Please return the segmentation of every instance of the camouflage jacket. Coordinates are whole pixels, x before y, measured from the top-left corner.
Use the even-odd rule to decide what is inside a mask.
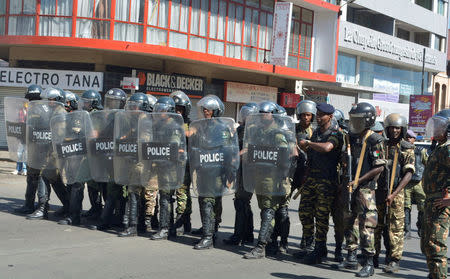
[[[450,190],[450,140],[447,140],[445,143],[438,145],[429,157],[427,164],[424,171],[423,178],[423,188],[428,200],[440,197],[445,189]]]

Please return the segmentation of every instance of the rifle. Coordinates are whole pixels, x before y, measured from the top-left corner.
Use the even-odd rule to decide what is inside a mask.
[[[388,193],[388,197],[392,192],[393,186],[395,178],[397,166],[398,158],[398,148],[396,148],[394,156],[393,166],[392,168],[392,172],[389,176],[389,168],[387,168],[387,173],[386,175],[387,179],[391,178],[390,179],[390,181],[388,180],[389,183]],[[384,224],[387,225],[388,217],[389,215],[390,205],[387,204],[386,207],[386,212],[384,218]]]

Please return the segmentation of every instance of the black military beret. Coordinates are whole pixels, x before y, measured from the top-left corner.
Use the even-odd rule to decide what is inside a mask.
[[[316,107],[318,111],[319,111],[326,114],[333,114],[335,110],[335,109],[332,105],[325,103],[318,103]]]

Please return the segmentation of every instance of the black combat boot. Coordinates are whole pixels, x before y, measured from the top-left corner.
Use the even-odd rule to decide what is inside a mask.
[[[49,206],[48,202],[44,202],[46,203],[39,203],[37,209],[32,213],[28,215],[27,215],[26,219],[33,220],[48,219],[48,212]]]
[[[387,266],[383,268],[383,271],[387,273],[395,273],[399,271],[399,265],[398,261],[393,260],[389,262]]]
[[[336,244],[334,256],[334,260],[339,263],[343,262],[344,260],[344,258],[342,252],[342,242],[336,242]]]
[[[36,172],[36,171],[30,169],[27,176],[27,184],[25,196],[25,202],[23,206],[19,208],[14,210],[15,213],[24,214],[30,214],[34,212],[35,210],[35,199],[36,193],[38,186],[39,180],[42,179]]]
[[[304,261],[305,264],[313,265],[322,263],[327,257],[327,251],[326,242],[322,241],[316,241],[314,250],[310,253],[305,256]]]
[[[416,224],[418,230],[418,234],[420,238],[421,237],[423,218],[424,213],[423,211],[419,211],[418,214],[418,218]]]
[[[88,194],[91,207],[87,212],[83,213],[82,212],[82,217],[93,219],[95,219],[99,217],[101,213],[102,207],[101,195],[97,189],[88,186]]]
[[[170,201],[171,197],[167,194],[162,194],[160,191],[160,218],[159,222],[160,226],[159,230],[154,234],[151,236],[151,240],[163,240],[167,239],[169,234],[170,214]]]
[[[234,233],[227,239],[223,240],[224,244],[229,245],[239,245],[244,238],[245,230],[246,219],[245,212],[245,201],[241,199],[235,198],[234,200],[235,214]]]
[[[190,214],[183,213],[184,217],[184,223],[183,225],[184,229],[184,233],[190,233],[192,229],[191,220]]]
[[[70,184],[71,194],[70,192],[69,212],[69,216],[59,221],[58,224],[65,225],[72,225],[76,226],[80,225],[82,207],[82,203],[84,196],[84,184],[80,183],[75,183],[71,185]]]
[[[136,193],[129,193],[128,200],[126,206],[124,218],[124,222],[125,228],[120,234],[119,232],[119,237],[128,237],[137,236],[137,232],[138,206],[139,201],[138,200],[138,194]]]
[[[253,218],[253,213],[251,209],[250,201],[249,201],[245,203],[245,221],[246,219],[245,226],[244,237],[243,242],[249,244],[253,244],[254,240],[254,235],[253,233],[254,229]]]
[[[364,263],[362,269],[354,276],[364,278],[369,277],[374,275],[374,269],[373,260],[373,256],[370,256],[364,255]]]
[[[170,233],[171,235],[180,236],[184,234],[184,214],[177,213],[173,227],[171,233]]]
[[[293,254],[294,257],[299,259],[303,259],[307,254],[312,252],[314,249],[314,237],[310,236],[312,237],[302,237],[302,239],[300,245],[300,251]]]
[[[288,207],[286,206],[282,206],[278,211],[280,215],[280,245],[279,249],[280,253],[285,254],[289,253],[288,246],[288,239],[290,228],[290,221],[288,213]]]
[[[215,229],[215,224],[214,211],[213,204],[209,202],[202,202],[201,205],[201,217],[202,221],[203,235],[199,243],[197,243],[194,247],[194,249],[200,250],[213,248],[213,237]]]
[[[411,209],[407,208],[404,208],[405,215],[404,222],[404,235],[405,239],[410,239],[411,237]]]
[[[96,225],[91,225],[87,227],[90,229],[95,230],[104,231],[108,230],[112,228],[113,218],[114,211],[116,203],[115,197],[112,195],[108,195],[106,201],[105,200],[105,205],[100,216],[100,221],[101,222]]]
[[[344,267],[347,269],[353,270],[357,270],[358,266],[357,251],[357,249],[356,249],[352,251],[349,250],[347,256],[346,260],[344,263]]]
[[[268,208],[264,208],[261,213],[261,225],[257,245],[248,253],[244,254],[244,258],[249,259],[259,259],[265,257],[265,247],[272,233],[273,228],[271,223],[275,215],[275,210]]]
[[[50,187],[48,183],[43,179],[38,179],[38,186],[37,190],[38,200],[38,205],[37,209],[26,217],[27,219],[31,220],[48,219],[48,214],[49,204],[48,204],[50,192]]]
[[[270,239],[265,247],[265,251],[266,255],[272,255],[272,256],[277,254],[279,248],[278,237],[280,234],[280,226],[281,224],[279,211],[278,209],[275,213],[274,220],[275,218],[275,224],[272,230],[272,232],[270,236]]]

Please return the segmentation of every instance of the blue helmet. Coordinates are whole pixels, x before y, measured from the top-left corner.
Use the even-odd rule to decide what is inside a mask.
[[[277,114],[278,110],[278,105],[271,101],[264,101],[260,103],[259,104],[259,113],[268,113]]]
[[[33,84],[28,87],[25,96],[25,98],[29,100],[30,101],[36,100],[40,100],[41,98],[41,94],[43,91],[42,87],[38,85]]]
[[[153,108],[154,107],[150,104],[149,99],[146,94],[138,92],[136,93],[135,93],[129,97],[125,106],[125,109],[130,110],[140,110],[150,112],[152,112]]]
[[[102,98],[101,96],[97,91],[93,90],[88,90],[83,93],[81,98],[83,102],[83,109],[89,111],[90,111],[94,109],[101,110],[103,109],[102,102]]]
[[[175,105],[176,105],[174,101],[171,97],[167,97],[166,96],[159,98],[154,106],[153,111],[154,112],[166,112],[175,113]]]

